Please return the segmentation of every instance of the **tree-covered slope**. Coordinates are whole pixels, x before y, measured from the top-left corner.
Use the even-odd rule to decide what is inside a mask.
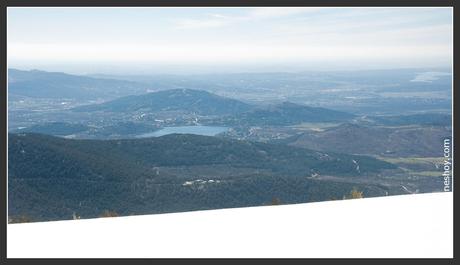
[[[412,127],[408,126],[394,127],[365,126],[347,123],[318,132],[306,132],[283,141],[294,146],[323,151],[371,155],[381,155],[399,157],[413,156],[418,157],[442,157],[443,153],[442,147],[444,139],[451,137],[451,128],[440,126],[422,126]]]
[[[275,145],[263,143],[249,142],[196,135],[180,134],[174,134],[157,137],[141,139],[109,140],[105,141],[97,140],[71,140],[36,134],[11,134],[9,141],[10,168],[14,169],[21,165],[29,165],[35,168],[30,177],[35,176],[37,167],[48,169],[59,166],[59,164],[76,161],[87,164],[86,169],[90,169],[94,174],[97,168],[105,164],[104,171],[114,160],[126,170],[129,165],[133,164],[136,168],[158,166],[228,165],[239,167],[246,167],[267,169],[277,172],[286,172],[299,175],[309,175],[312,171],[325,174],[346,175],[354,175],[360,173],[374,173],[386,168],[392,168],[391,164],[369,157],[320,152],[282,145]],[[53,165],[49,167],[33,163],[43,163],[47,161]],[[359,173],[356,169],[355,160],[359,162],[360,166]],[[61,168],[69,168],[69,165],[65,165]]]
[[[15,133],[36,133],[52,135],[59,136],[64,136],[73,134],[89,130],[89,127],[83,124],[74,123],[58,122],[50,122],[48,123],[36,124],[29,127],[20,129],[13,131]]]
[[[257,108],[230,118],[225,121],[226,123],[235,125],[254,126],[281,126],[298,124],[304,122],[339,122],[348,121],[356,117],[352,114],[340,111],[317,107],[312,107],[289,102],[285,102],[280,104],[261,108]]]
[[[245,142],[195,135],[169,135],[157,138],[122,140],[72,140],[36,134],[9,134],[8,159],[9,216],[27,215],[36,220],[50,220],[70,217],[74,211],[85,217],[96,217],[105,209],[114,210],[121,214],[139,214],[258,205],[269,202],[272,197],[279,197],[285,202],[300,202],[339,198],[353,188],[351,183],[319,182],[309,178],[315,174],[327,174],[345,177],[378,173],[385,169],[395,168],[392,164],[364,156],[353,156],[318,152],[287,146]],[[371,196],[384,194],[384,189],[370,185],[358,185]]]
[[[95,105],[82,106],[74,109],[76,111],[96,111],[119,112],[126,113],[140,111],[152,112],[169,111],[179,111],[204,115],[231,115],[249,110],[251,106],[240,101],[215,95],[205,91],[188,89],[175,89],[171,90],[167,90],[140,95],[123,97],[115,100]]]

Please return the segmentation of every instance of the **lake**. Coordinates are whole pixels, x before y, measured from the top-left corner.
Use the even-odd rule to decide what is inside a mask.
[[[137,138],[156,137],[162,136],[164,135],[177,133],[180,134],[192,134],[208,136],[214,136],[220,133],[225,132],[229,129],[228,127],[210,126],[178,126],[176,127],[166,127],[162,129],[153,132],[147,133],[142,134],[137,136]]]

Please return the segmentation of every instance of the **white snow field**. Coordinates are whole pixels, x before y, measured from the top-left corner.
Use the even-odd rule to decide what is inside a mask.
[[[241,208],[152,215],[21,224],[9,224],[7,228],[7,258],[31,257],[36,258],[163,258],[230,258],[234,257],[289,258],[300,257],[315,258],[380,257],[414,257],[453,258],[453,192],[407,195],[290,205]]]

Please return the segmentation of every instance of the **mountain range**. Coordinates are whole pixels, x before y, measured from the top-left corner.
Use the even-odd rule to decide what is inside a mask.
[[[128,113],[141,111],[146,112],[180,111],[202,115],[231,115],[247,111],[252,108],[249,104],[233,99],[222,97],[202,90],[182,89],[172,89],[140,95],[129,96],[120,98],[100,104],[88,105],[75,108],[74,111],[83,112],[103,111],[108,112]]]
[[[440,157],[444,154],[442,148],[444,139],[451,137],[451,130],[449,127],[431,126],[415,126],[397,127],[393,128],[389,127],[365,126],[356,124],[344,123],[344,124],[317,132],[305,132],[282,141],[288,145],[323,151],[371,155],[380,155],[398,157]]]
[[[100,104],[95,104],[77,107],[72,111],[81,112],[93,112],[98,111],[102,112],[131,113],[140,112],[145,113],[149,113],[173,111],[185,113],[192,113],[200,115],[210,115],[231,116],[226,118],[221,121],[227,125],[231,124],[260,125],[273,125],[275,126],[297,124],[303,122],[331,122],[346,121],[355,117],[355,115],[349,113],[318,107],[313,107],[287,102],[265,106],[258,106],[233,99],[219,96],[202,90],[182,89],[172,89],[140,95],[123,97],[118,99]]]
[[[19,96],[35,98],[79,99],[80,100],[111,99],[122,96],[144,93],[151,87],[145,84],[133,81],[128,81],[111,79],[95,78],[77,75],[73,75],[59,72],[49,72],[37,70],[26,71],[14,69],[8,69],[8,88],[9,96]]]

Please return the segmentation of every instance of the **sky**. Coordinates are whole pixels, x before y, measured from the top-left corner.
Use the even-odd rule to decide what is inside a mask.
[[[8,66],[21,69],[36,69],[82,73],[180,73],[210,72],[333,70],[450,67],[452,63],[453,46],[452,8],[278,8],[84,8],[27,8],[9,7],[7,21],[7,44]]]

